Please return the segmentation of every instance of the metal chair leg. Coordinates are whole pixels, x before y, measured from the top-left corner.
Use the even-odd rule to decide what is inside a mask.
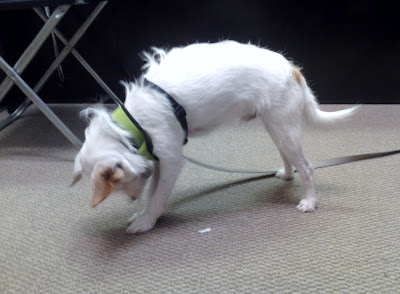
[[[41,111],[70,141],[73,145],[79,149],[82,145],[82,143],[69,129],[54,113],[40,98],[26,83],[12,67],[0,56],[0,67],[8,76],[21,90]]]
[[[69,42],[67,42],[64,37],[63,43],[66,45],[57,58],[53,62],[32,90],[18,75],[17,71],[13,72],[8,67],[10,66],[1,58],[2,68],[10,78],[11,84],[12,85],[15,77],[17,76],[21,79],[20,84],[25,87],[24,89],[19,86],[28,98],[26,98],[20,106],[9,116],[0,123],[0,131],[20,117],[30,104],[32,100],[39,108],[74,145],[79,148],[82,144],[80,141],[45,104],[36,94],[42,87],[57,67],[65,58],[71,50],[75,50],[73,48],[86,31],[105,5],[107,4],[107,1],[101,1],[96,7],[86,20],[76,32]],[[98,76],[90,66],[85,62],[88,68],[84,66],[92,75],[96,75],[98,79],[95,78],[101,85],[108,89],[107,93],[112,93],[116,98],[116,96]],[[35,10],[41,17],[46,19],[46,24],[49,20],[44,15],[42,16],[40,10],[36,9]],[[76,52],[79,56],[78,60],[80,59],[84,61],[84,59]],[[7,68],[8,72],[4,69]],[[31,90],[34,93],[30,93]]]
[[[74,34],[70,41],[66,43],[64,48],[57,57],[52,63],[48,69],[36,85],[34,91],[37,93],[55,70],[56,70],[59,65],[66,57],[70,52],[83,35],[100,12],[107,3],[108,2],[104,1],[99,3],[85,21]]]
[[[107,85],[94,70],[79,53],[74,47],[71,51],[71,52],[74,56],[88,72],[98,83],[103,89],[112,99],[117,104],[122,104],[122,103],[118,97]],[[63,44],[66,45],[68,41],[66,39],[57,29],[53,29],[55,30],[53,31]],[[34,8],[34,10],[44,22],[46,22],[48,18],[46,16],[40,9]]]
[[[19,106],[14,112],[0,122],[0,131],[2,130],[19,118],[22,114],[28,107],[31,103],[31,102],[27,97]]]
[[[69,5],[64,5],[57,7],[49,19],[39,32],[31,43],[20,57],[14,66],[15,71],[20,74],[21,74],[37,52],[43,43],[55,27],[63,17],[70,7]],[[7,77],[3,81],[0,86],[0,103],[4,97],[12,87],[13,81]]]

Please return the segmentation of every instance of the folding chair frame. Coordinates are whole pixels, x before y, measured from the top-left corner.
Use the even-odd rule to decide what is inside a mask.
[[[73,54],[82,65],[92,76],[112,99],[117,102],[121,103],[119,99],[97,74],[77,51],[74,47],[103,8],[107,3],[107,1],[101,1],[96,7],[68,42],[61,33],[55,28],[59,22],[64,16],[70,7],[70,5],[59,5],[48,19],[41,9],[35,8],[33,9],[45,23],[40,31],[12,68],[0,55],[0,68],[5,72],[7,76],[0,86],[0,102],[15,83],[27,97],[16,110],[0,123],[0,131],[19,118],[29,105],[33,102],[42,112],[69,140],[75,147],[80,148],[82,143],[42,100],[37,94],[48,79],[70,52]],[[32,89],[20,76],[26,67],[33,58],[44,42],[52,32],[58,37],[65,46],[44,74]]]

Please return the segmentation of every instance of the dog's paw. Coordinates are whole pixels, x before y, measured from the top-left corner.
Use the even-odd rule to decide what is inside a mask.
[[[294,175],[293,173],[291,174],[287,174],[285,170],[286,169],[281,169],[277,171],[275,175],[278,178],[285,181],[289,181],[294,179]]]
[[[140,215],[134,214],[128,221],[132,219],[132,220],[130,224],[127,229],[127,233],[131,234],[135,234],[147,232],[153,228],[156,222],[156,220],[152,217],[147,214]]]
[[[301,212],[311,212],[315,211],[315,210],[317,206],[317,202],[315,200],[303,199],[303,201],[302,199],[298,205],[297,204],[297,209]]]

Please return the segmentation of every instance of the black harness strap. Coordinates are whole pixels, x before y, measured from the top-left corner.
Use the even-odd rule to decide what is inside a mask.
[[[185,136],[183,144],[186,144],[188,140],[187,138],[188,136],[188,127],[186,119],[186,112],[184,108],[170,95],[164,90],[155,84],[151,82],[146,79],[144,79],[144,86],[148,86],[161,93],[169,100],[173,109],[174,113],[182,128],[184,130]]]

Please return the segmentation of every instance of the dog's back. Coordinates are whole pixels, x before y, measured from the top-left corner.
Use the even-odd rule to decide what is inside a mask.
[[[152,81],[164,89],[183,105],[187,112],[192,125],[201,120],[204,125],[204,116],[213,126],[228,121],[230,117],[233,119],[250,117],[269,108],[274,104],[276,99],[280,99],[282,91],[286,90],[287,84],[292,78],[292,64],[281,55],[272,51],[249,44],[241,44],[234,41],[224,41],[219,43],[207,44],[209,43],[195,44],[180,48],[175,48],[166,53],[157,48],[156,55],[153,60],[148,54],[149,59],[147,64],[148,70],[145,74],[146,78]],[[161,57],[156,62],[157,57]]]

